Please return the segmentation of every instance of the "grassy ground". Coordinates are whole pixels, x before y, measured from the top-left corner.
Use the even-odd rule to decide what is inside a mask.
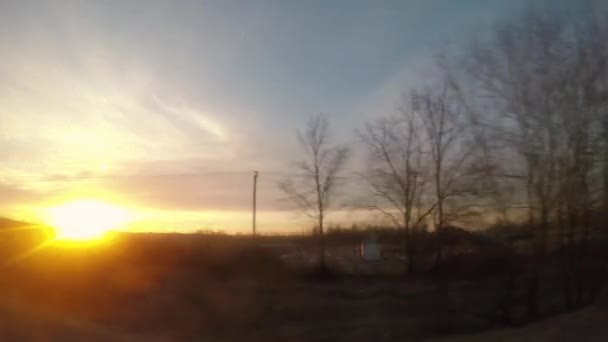
[[[502,330],[491,315],[501,294],[501,284],[496,278],[474,279],[418,277],[342,276],[329,281],[320,281],[309,275],[286,268],[272,251],[251,249],[251,241],[244,238],[235,239],[223,237],[135,235],[122,237],[94,246],[50,246],[18,259],[8,258],[0,273],[0,340],[39,341],[79,341],[83,340],[150,341],[232,341],[236,340],[259,341],[279,340],[302,341],[363,341],[378,340],[399,341],[431,339],[452,336],[456,340],[506,338],[522,338],[565,326],[565,322],[578,322],[579,315],[556,317],[557,328],[550,321],[515,330]],[[599,319],[581,319],[595,326],[577,325],[571,329],[601,330],[604,324],[597,324]],[[499,331],[476,335],[491,328]],[[599,318],[599,311],[588,314]]]

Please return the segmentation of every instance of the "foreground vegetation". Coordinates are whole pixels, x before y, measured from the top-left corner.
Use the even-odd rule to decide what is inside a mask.
[[[433,76],[421,86],[403,90],[404,96],[394,115],[387,114],[367,123],[356,135],[368,160],[368,166],[359,172],[359,182],[368,186],[360,201],[351,205],[379,213],[398,230],[405,270],[412,275],[420,269],[438,271],[456,260],[449,245],[456,240],[469,239],[471,246],[482,243],[463,235],[455,226],[465,226],[476,229],[489,223],[508,236],[509,242],[486,252],[503,253],[503,260],[493,268],[505,274],[505,303],[523,301],[526,320],[540,319],[547,310],[544,296],[547,291],[559,291],[561,299],[557,306],[573,311],[595,301],[603,284],[607,266],[602,257],[608,219],[608,99],[608,14],[600,11],[574,15],[530,10],[522,15],[512,17],[463,45],[447,47],[438,53]],[[303,156],[294,162],[295,173],[281,184],[281,188],[298,211],[313,219],[317,232],[318,269],[325,272],[329,262],[325,258],[329,237],[326,220],[332,208],[339,207],[338,188],[346,182],[342,173],[350,150],[331,141],[328,117],[314,116],[299,134]],[[504,319],[511,321],[510,305],[504,305]],[[435,237],[429,238],[428,227]]]
[[[247,339],[252,340],[414,340],[517,326],[528,323],[530,319],[525,315],[526,271],[520,268],[528,262],[524,254],[510,255],[503,242],[481,235],[470,235],[443,247],[454,251],[440,269],[419,267],[416,273],[401,272],[393,274],[358,274],[333,268],[332,257],[326,258],[333,276],[320,278],[315,267],[294,268],[281,259],[286,247],[315,251],[315,240],[309,236],[246,237],[215,234],[118,234],[100,242],[85,244],[49,244],[31,253],[22,254],[47,238],[38,231],[20,231],[3,234],[14,236],[12,245],[5,244],[4,252],[22,256],[16,259],[6,254],[0,281],[1,314],[9,318],[0,328],[0,337],[24,340],[70,339],[127,340],[194,340],[202,338],[221,340]],[[542,277],[544,286],[539,296],[542,316],[560,313],[566,309],[559,298],[558,274],[548,268]],[[328,249],[339,246],[356,247],[353,242],[369,236],[370,232],[365,230],[332,231],[328,238]],[[400,241],[388,238],[396,230],[376,228],[373,233],[389,248]],[[422,253],[417,257],[422,265],[426,255]],[[467,245],[475,240],[477,247]]]

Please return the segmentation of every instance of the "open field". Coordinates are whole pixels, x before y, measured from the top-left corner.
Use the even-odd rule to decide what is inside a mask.
[[[280,260],[286,246],[310,247],[306,238],[261,237],[254,243],[247,237],[175,234],[123,234],[95,244],[47,246],[4,265],[0,285],[0,338],[37,341],[58,340],[210,340],[289,340],[293,341],[324,340],[364,341],[375,340],[417,340],[480,332],[506,327],[497,317],[496,306],[504,293],[500,277],[457,277],[426,274],[417,276],[389,275],[336,275],[333,279],[321,281],[304,269],[295,270]]]

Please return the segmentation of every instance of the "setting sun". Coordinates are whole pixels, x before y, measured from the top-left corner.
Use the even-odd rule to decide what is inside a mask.
[[[127,222],[129,217],[128,212],[124,209],[117,206],[94,200],[78,200],[50,209],[51,225],[57,230],[57,239],[62,240],[89,240],[102,238],[108,231],[119,227]]]

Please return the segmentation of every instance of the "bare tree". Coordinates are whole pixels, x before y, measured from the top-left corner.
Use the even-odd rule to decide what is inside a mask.
[[[474,145],[470,143],[469,132],[465,131],[464,117],[459,105],[455,98],[450,94],[448,86],[444,84],[437,89],[430,89],[412,93],[412,100],[414,111],[422,123],[423,136],[425,148],[429,151],[429,171],[432,177],[431,185],[435,207],[433,214],[436,237],[440,237],[444,226],[451,222],[455,222],[474,213],[473,206],[463,198],[477,193],[475,186],[470,180],[472,169],[470,164],[473,155]],[[436,265],[441,261],[442,249],[442,240],[438,239]]]
[[[305,157],[293,163],[294,173],[279,184],[280,189],[285,193],[299,212],[314,220],[317,226],[319,267],[321,271],[326,271],[324,227],[325,220],[329,211],[335,205],[333,201],[340,182],[340,173],[348,160],[349,148],[330,144],[329,122],[325,116],[318,115],[310,118],[304,131],[298,133],[298,138]]]
[[[372,123],[368,123],[363,131],[358,131],[357,135],[367,148],[369,159],[369,166],[363,177],[372,188],[374,201],[364,206],[379,212],[390,219],[397,228],[403,229],[404,237],[404,248],[407,258],[407,269],[408,273],[413,271],[414,263],[414,247],[411,240],[411,229],[420,226],[435,207],[425,200],[425,185],[427,181],[426,159],[423,151],[422,138],[419,133],[421,124],[415,115],[404,106],[399,117],[380,119]]]
[[[528,313],[532,318],[538,315],[538,296],[540,277],[548,250],[557,246],[568,252],[562,263],[565,276],[564,283],[568,306],[582,299],[583,277],[575,275],[582,269],[581,260],[590,236],[590,218],[600,202],[602,195],[593,189],[602,189],[599,169],[601,158],[601,117],[606,111],[607,97],[605,80],[607,75],[606,24],[593,19],[576,23],[550,13],[542,14],[531,12],[522,19],[513,20],[496,29],[489,39],[475,42],[469,49],[459,69],[465,71],[460,75],[452,69],[451,86],[458,94],[469,115],[470,123],[483,131],[482,137],[492,136],[498,143],[494,144],[492,154],[506,156],[492,164],[496,175],[502,175],[502,182],[510,182],[515,185],[521,206],[527,210],[526,216],[530,226],[534,228],[533,258],[528,281]]]

